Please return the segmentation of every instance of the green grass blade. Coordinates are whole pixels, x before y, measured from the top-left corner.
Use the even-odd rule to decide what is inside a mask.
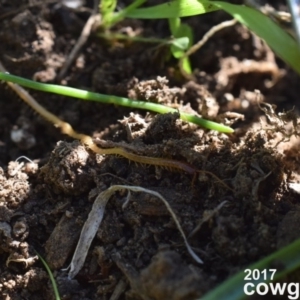
[[[26,87],[45,92],[47,92],[80,99],[90,101],[94,101],[108,104],[112,104],[156,112],[161,114],[166,113],[170,113],[178,112],[178,110],[162,105],[150,102],[141,101],[120,97],[109,95],[105,95],[75,88],[51,84],[40,83],[17,76],[12,75],[7,73],[0,72],[0,80],[12,82],[20,85]],[[219,132],[230,133],[235,131],[230,127],[207,120],[203,119],[199,117],[184,113],[180,112],[180,117],[181,119],[198,125],[208,129],[219,131]]]
[[[41,261],[45,268],[49,276],[52,286],[55,297],[56,300],[61,300],[59,293],[54,276],[53,275],[51,270],[46,262],[37,251],[36,253],[37,255]]]
[[[283,248],[246,268],[244,269],[252,269],[250,270],[258,269],[261,271],[265,270],[274,269],[277,264],[281,268],[275,272],[274,280],[278,280],[300,267],[300,257],[299,253],[300,245],[300,238],[291,244]],[[229,300],[239,300],[247,298],[247,296],[244,292],[244,284],[253,281],[245,281],[245,274],[244,270],[234,276],[230,278],[219,286],[200,299],[203,300]],[[267,282],[270,280],[264,280],[263,276],[257,281],[252,282],[256,285],[260,282]]]
[[[205,0],[200,2],[196,0],[173,0],[166,3],[146,8],[140,8],[133,11],[126,15],[128,18],[149,19],[156,19],[171,18],[184,17],[202,14],[214,11],[220,9],[209,2]]]
[[[230,14],[240,22],[246,26],[256,34],[264,40],[265,40],[275,53],[288,64],[296,71],[300,74],[300,50],[299,46],[295,40],[278,25],[274,22],[267,16],[258,11],[257,11],[252,8],[241,5],[236,5],[224,2],[218,1],[213,1],[212,3],[225,11]]]

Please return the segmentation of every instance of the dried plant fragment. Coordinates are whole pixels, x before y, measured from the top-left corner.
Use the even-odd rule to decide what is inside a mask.
[[[100,225],[104,215],[106,205],[111,196],[117,191],[125,189],[129,191],[136,192],[143,192],[151,194],[159,198],[163,202],[171,216],[183,238],[186,247],[189,253],[197,263],[203,263],[202,261],[196,254],[192,249],[189,244],[177,217],[176,216],[166,199],[161,196],[161,194],[151,190],[136,186],[118,185],[114,185],[99,194],[94,203],[91,211],[86,222],[85,223],[81,232],[80,238],[78,243],[70,265],[67,269],[70,269],[68,275],[69,279],[74,278],[78,272],[79,272],[83,265],[92,241]]]

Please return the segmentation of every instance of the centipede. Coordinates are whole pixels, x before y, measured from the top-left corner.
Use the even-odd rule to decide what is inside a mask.
[[[213,177],[227,189],[232,190],[226,183],[211,172],[203,170],[200,170],[188,163],[173,159],[157,157],[144,156],[133,153],[121,147],[103,148],[98,147],[97,145],[90,136],[75,131],[69,123],[62,120],[54,114],[49,111],[41,105],[24,89],[20,86],[14,83],[8,82],[7,84],[17,93],[22,100],[30,106],[33,110],[55,126],[60,129],[62,133],[67,135],[72,138],[77,139],[89,149],[95,153],[102,155],[114,155],[121,156],[129,160],[140,164],[157,166],[171,170],[175,170],[189,174],[193,176],[192,184],[194,184],[195,179],[198,174],[203,173],[207,174]]]

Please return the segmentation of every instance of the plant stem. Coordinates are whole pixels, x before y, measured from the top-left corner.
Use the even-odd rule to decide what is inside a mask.
[[[100,102],[108,104],[112,104],[134,108],[153,111],[161,114],[166,113],[178,112],[178,110],[159,104],[148,102],[135,100],[131,100],[127,98],[120,97],[109,95],[105,95],[75,88],[62,86],[58,85],[41,83],[26,79],[13,75],[6,73],[0,72],[0,80],[2,80],[15,83],[25,87],[37,90],[61,95],[71,97],[78,98],[83,100]],[[230,133],[234,132],[234,130],[227,126],[214,122],[186,113],[180,112],[180,118],[183,120],[194,123],[208,129],[219,131],[219,132]]]

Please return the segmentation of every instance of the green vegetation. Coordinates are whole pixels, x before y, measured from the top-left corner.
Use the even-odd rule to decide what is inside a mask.
[[[178,17],[173,17],[169,18],[169,25],[172,36],[172,39],[165,39],[147,38],[137,37],[133,38],[125,35],[115,34],[111,34],[108,29],[125,18],[136,12],[138,7],[147,1],[145,0],[137,0],[125,8],[118,12],[114,14],[117,4],[117,0],[105,0],[101,2],[99,7],[102,18],[101,28],[105,31],[102,33],[98,34],[102,37],[110,39],[112,38],[134,40],[134,41],[156,43],[163,45],[169,44],[171,53],[174,57],[178,59],[182,57],[187,49],[192,46],[193,38],[193,34],[192,29],[189,25],[181,23],[181,19]],[[190,74],[192,71],[189,60],[186,56],[182,62],[182,66],[185,72]],[[150,13],[151,19],[155,19]]]
[[[191,47],[193,38],[193,34],[191,28],[181,22],[181,17],[192,16],[206,13],[222,9],[229,13],[240,22],[266,41],[279,57],[280,57],[300,74],[300,51],[296,41],[268,17],[253,9],[242,5],[236,5],[219,1],[175,0],[155,6],[146,8],[139,8],[146,0],[137,0],[124,9],[116,13],[114,12],[117,4],[116,0],[101,1],[100,9],[102,13],[102,26],[106,29],[121,21],[126,17],[132,18],[151,19],[165,18],[169,20],[170,29],[175,39],[166,41],[164,42],[171,44],[171,51],[176,58],[180,59],[180,69],[190,75],[192,71],[187,55],[185,57],[185,50]],[[111,95],[104,95],[68,87],[56,85],[50,85],[39,83],[15,76],[3,73],[0,73],[0,79],[13,82],[31,88],[43,91],[82,99],[125,106],[153,111],[159,113],[176,112],[176,110],[162,105],[141,101],[136,101]],[[230,133],[234,131],[229,127],[181,112],[180,116],[183,120],[197,124],[206,128],[222,132]],[[158,41],[163,43],[163,39]]]
[[[105,95],[91,92],[84,90],[74,88],[51,84],[46,84],[37,82],[20,77],[1,72],[0,73],[0,80],[12,82],[20,85],[26,87],[41,91],[46,92],[57,94],[70,97],[78,98],[83,100],[100,102],[109,104],[113,104],[123,106],[151,111],[163,114],[164,113],[177,112],[178,110],[159,104],[154,103],[150,102],[130,100],[131,99],[109,95]],[[181,112],[180,113],[180,118],[185,121],[193,123],[208,129],[215,130],[221,132],[228,133],[232,133],[233,129],[227,126],[203,119],[196,116]]]
[[[45,268],[49,276],[52,286],[55,297],[56,300],[60,300],[61,299],[59,293],[54,276],[53,275],[51,270],[46,262],[37,251],[36,253],[37,255],[41,261]]]
[[[236,5],[220,1],[211,1],[203,0],[199,1],[195,0],[174,0],[169,2],[148,8],[140,8],[133,10],[126,16],[130,18],[151,19],[165,19],[176,18],[199,15],[221,9],[232,15],[236,19],[243,24],[260,37],[271,47],[273,51],[291,67],[300,74],[300,50],[296,41],[278,25],[269,18],[269,17],[254,9],[243,5]]]
[[[299,254],[300,238],[289,245],[283,248],[261,260],[248,267],[245,267],[245,269],[255,270],[259,270],[262,272],[263,270],[278,269],[274,266],[280,266],[280,268],[272,279],[277,281],[283,278],[288,274],[300,267],[300,258]],[[265,280],[262,275],[259,280],[245,281],[246,274],[243,270],[223,283],[218,287],[210,292],[208,294],[201,298],[201,300],[216,300],[214,299],[223,300],[239,300],[247,298],[247,296],[244,292],[244,285],[249,282],[256,285],[262,282],[267,282],[271,280]],[[267,273],[267,277],[268,279],[272,276]],[[295,298],[289,298],[292,299],[297,299]]]

